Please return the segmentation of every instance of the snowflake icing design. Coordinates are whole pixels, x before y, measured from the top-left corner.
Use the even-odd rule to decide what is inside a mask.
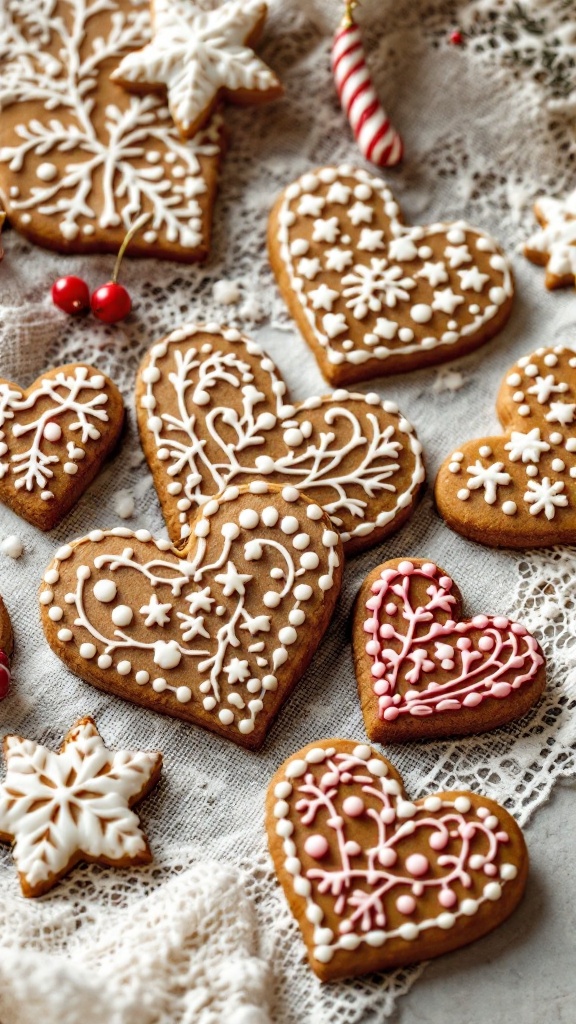
[[[484,490],[484,500],[489,504],[494,504],[497,499],[497,487],[509,485],[511,481],[511,477],[504,469],[504,465],[501,461],[488,466],[483,466],[480,460],[477,460],[473,466],[468,467],[468,472],[470,476],[467,482],[468,488],[473,490],[483,488]]]
[[[390,266],[387,259],[373,257],[368,265],[358,264],[354,266],[353,271],[341,278],[344,286],[343,295],[347,300],[346,304],[352,311],[355,318],[360,320],[365,318],[369,312],[380,312],[384,305],[390,308],[395,308],[398,302],[410,300],[409,291],[417,286],[413,278],[404,276],[404,272],[398,264]]]
[[[564,493],[565,486],[563,480],[552,483],[549,477],[544,477],[541,481],[532,479],[527,482],[527,491],[524,496],[525,501],[530,505],[530,514],[537,515],[542,511],[548,520],[554,519],[557,507],[566,507],[568,503],[568,496]]]
[[[27,16],[28,7],[22,3],[5,15],[0,76],[0,111],[18,104],[38,103],[48,113],[41,119],[32,115],[0,135],[0,160],[14,175],[31,170],[32,184],[24,190],[22,175],[6,194],[5,204],[24,228],[34,216],[49,216],[58,228],[62,245],[98,248],[97,234],[126,229],[141,211],[153,214],[142,241],[148,245],[160,241],[191,253],[204,247],[203,208],[198,199],[208,192],[208,179],[215,173],[220,151],[221,120],[216,116],[204,132],[188,142],[181,141],[162,99],[156,95],[123,96],[119,91],[104,108],[103,123],[97,127],[93,121],[96,89],[105,90],[111,61],[148,41],[150,30],[148,0],[63,0],[62,16],[56,16],[53,4],[34,5],[34,18]],[[98,37],[88,42],[91,22],[98,22]],[[44,41],[42,52],[38,51],[39,37]]]
[[[13,735],[6,738],[7,778],[0,788],[0,832],[14,841],[13,855],[24,886],[34,895],[43,892],[82,855],[91,859],[140,863],[150,860],[147,842],[139,826],[139,818],[129,807],[155,782],[162,760],[160,753],[121,751],[114,753],[106,748],[92,719],[83,719],[67,735],[60,753],[56,753],[32,741]]]

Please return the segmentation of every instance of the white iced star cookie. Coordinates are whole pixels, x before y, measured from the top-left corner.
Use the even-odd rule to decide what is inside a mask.
[[[561,200],[544,196],[537,199],[533,209],[541,227],[527,239],[522,248],[525,256],[534,263],[546,267],[545,285],[549,290],[576,283],[576,189]]]
[[[162,756],[159,752],[123,751],[112,752],[106,748],[92,718],[84,717],[75,724],[66,736],[58,754],[35,742],[16,735],[6,735],[3,746],[7,769],[5,781],[0,787],[0,840],[13,843],[13,852],[23,894],[30,897],[42,896],[80,860],[119,867],[148,863],[152,858],[147,840],[131,807],[151,790],[159,778],[162,766]]]
[[[489,545],[520,548],[576,542],[576,351],[559,346],[554,348],[542,348],[519,361],[505,377],[497,401],[497,412],[506,433],[500,436],[483,438],[465,443],[447,459],[439,471],[435,487],[438,509],[448,525],[465,536]]]
[[[254,53],[252,47],[260,37],[268,7],[259,0],[232,0],[211,11],[199,11],[192,0],[151,0],[153,35],[150,45],[126,55],[110,77],[130,91],[139,92],[166,90],[169,110],[183,139],[191,139],[208,120],[221,96],[241,105],[263,103],[280,96],[284,90],[274,72]]]

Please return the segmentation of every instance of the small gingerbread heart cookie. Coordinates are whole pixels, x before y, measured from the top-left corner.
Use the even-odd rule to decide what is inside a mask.
[[[411,515],[425,478],[421,446],[409,421],[392,401],[382,401],[377,394],[356,394],[341,390],[291,405],[285,384],[273,362],[260,347],[233,329],[210,324],[206,326],[186,325],[154,345],[140,368],[135,389],[139,430],[172,541],[182,543],[190,533],[189,521],[198,506],[230,484],[240,484],[263,477],[272,484],[293,486],[323,507],[340,533],[348,553],[376,544],[395,530]]]
[[[502,329],[511,311],[514,290],[510,266],[494,239],[463,222],[433,224],[425,227],[406,227],[394,196],[380,178],[346,165],[307,173],[285,190],[271,212],[268,237],[271,263],[288,308],[317,359],[324,376],[333,384],[344,384],[439,363],[467,353],[487,341]]]
[[[153,538],[147,530],[94,530],[86,537],[61,547],[45,573],[40,595],[42,621],[47,640],[57,655],[77,674],[99,688],[133,702],[200,725],[252,749],[262,744],[268,727],[308,665],[330,621],[341,585],[343,556],[340,539],[323,510],[292,487],[279,488],[257,480],[248,487],[231,487],[222,495],[205,503],[194,523],[186,548],[175,550],[169,541]]]
[[[494,929],[510,915],[523,895],[528,869],[528,856],[522,833],[512,817],[496,802],[471,792],[441,792],[413,801],[406,796],[401,778],[393,765],[369,746],[340,738],[312,743],[290,757],[271,780],[266,801],[266,819],[270,850],[278,877],[301,930],[312,969],[324,981],[400,966],[443,954],[468,943]]]
[[[23,518],[43,530],[50,530],[62,519],[90,484],[119,439],[124,419],[122,396],[112,381],[98,370],[83,364],[73,364],[55,368],[42,375],[27,390],[0,378],[0,500]]]
[[[65,737],[58,753],[16,734],[5,736],[3,745],[7,776],[0,786],[0,841],[11,842],[23,895],[29,897],[37,897],[45,894],[81,860],[116,867],[130,867],[151,862],[152,858],[148,842],[131,807],[147,795],[159,779],[163,757],[159,752],[125,751],[112,752],[106,748],[92,718],[85,717],[78,720]]]
[[[462,597],[454,581],[434,563],[420,559],[394,559],[376,567],[362,583],[354,613],[353,646],[355,669],[367,734],[372,740],[383,743],[447,737],[487,731],[522,716],[540,697],[546,681],[545,660],[537,642],[524,627],[503,616],[478,615],[462,621]]]
[[[576,352],[562,346],[539,349],[531,355],[521,358],[505,377],[497,399],[497,412],[505,431],[503,435],[482,438],[462,444],[441,466],[435,483],[435,496],[438,509],[448,525],[466,537],[488,545],[515,548],[548,546],[576,542]]]

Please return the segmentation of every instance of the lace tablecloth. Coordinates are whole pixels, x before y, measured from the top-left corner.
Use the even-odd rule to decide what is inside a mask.
[[[91,1001],[90,971],[73,973],[62,953],[98,971],[98,989],[117,990],[119,959],[128,972],[149,972],[144,1020],[164,1024],[234,1020],[234,1024],[267,1024],[266,995],[270,996],[270,1019],[280,1024],[350,1024],[383,1020],[421,971],[420,967],[322,987],[304,963],[302,942],[272,873],[263,838],[263,797],[268,778],[286,755],[312,739],[334,734],[364,739],[346,624],[359,582],[374,564],[397,555],[429,556],[457,577],[470,612],[511,613],[538,635],[550,660],[549,685],[543,701],[526,720],[483,737],[386,749],[416,796],[436,788],[471,787],[501,801],[523,824],[549,794],[558,776],[576,774],[574,611],[570,588],[576,564],[576,550],[518,553],[484,549],[450,532],[439,520],[428,492],[410,523],[387,543],[348,562],[339,609],[318,653],[259,754],[248,753],[213,735],[106,696],[71,675],[48,649],[39,626],[36,593],[42,571],[58,545],[93,528],[116,526],[134,498],[133,524],[166,534],[135,431],[132,392],[136,367],[147,346],[184,320],[226,320],[253,334],[276,360],[296,399],[326,389],[312,356],[290,323],[271,277],[264,246],[267,213],[279,189],[306,169],[326,162],[360,160],[338,105],[328,67],[330,35],[341,9],[335,0],[276,0],[262,53],[286,83],[286,100],[261,111],[228,110],[231,144],[223,169],[212,257],[203,269],[150,261],[124,263],[124,279],[137,304],[131,320],[110,329],[94,320],[69,320],[53,309],[48,298],[51,282],[63,273],[79,273],[95,285],[109,278],[112,261],[107,257],[65,258],[35,249],[10,232],[0,275],[0,346],[2,375],[27,385],[50,364],[85,359],[104,369],[122,388],[129,411],[129,430],[121,450],[62,525],[47,537],[1,509],[0,536],[17,533],[25,549],[18,562],[0,554],[0,585],[12,615],[17,640],[12,694],[0,707],[1,732],[16,731],[55,745],[79,714],[93,714],[108,745],[162,749],[166,759],[162,782],[141,809],[156,863],[136,873],[81,866],[43,902],[23,904],[8,848],[0,852],[0,998],[9,972],[23,969],[19,947],[34,955],[30,975],[41,988],[45,1022],[62,1021],[62,994],[75,976],[76,998]],[[430,2],[366,0],[359,14],[378,87],[407,147],[405,163],[385,176],[401,201],[408,221],[463,217],[494,234],[511,251],[532,229],[531,201],[539,193],[561,194],[574,184],[576,90],[573,86],[576,4],[560,0],[491,0]],[[576,304],[572,291],[546,294],[541,270],[515,257],[518,299],[506,331],[478,353],[447,367],[369,383],[369,389],[396,400],[416,425],[426,453],[431,482],[441,460],[463,439],[494,431],[496,390],[508,365],[540,344],[576,342]],[[171,881],[196,862],[208,860],[243,869],[237,883],[253,900],[259,928],[245,954],[269,960],[272,981],[265,984],[262,961],[237,984],[246,989],[234,1019],[213,1008],[208,985],[204,1002],[186,1003],[183,964],[169,954],[183,894]],[[225,957],[238,922],[225,914],[218,926],[218,951]],[[148,929],[144,951],[135,930],[118,924],[122,909]],[[465,33],[464,46],[451,46],[447,36],[457,26]],[[4,1002],[5,1024],[28,1020]],[[117,1004],[114,1024],[127,1024],[136,1018]],[[152,892],[152,910],[141,903]]]

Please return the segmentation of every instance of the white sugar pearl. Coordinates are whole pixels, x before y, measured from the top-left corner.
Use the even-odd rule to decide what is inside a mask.
[[[12,558],[15,559],[19,558],[24,550],[22,541],[20,539],[17,535],[10,535],[3,539],[0,546],[3,553]],[[51,582],[46,577],[45,578],[46,582]]]

